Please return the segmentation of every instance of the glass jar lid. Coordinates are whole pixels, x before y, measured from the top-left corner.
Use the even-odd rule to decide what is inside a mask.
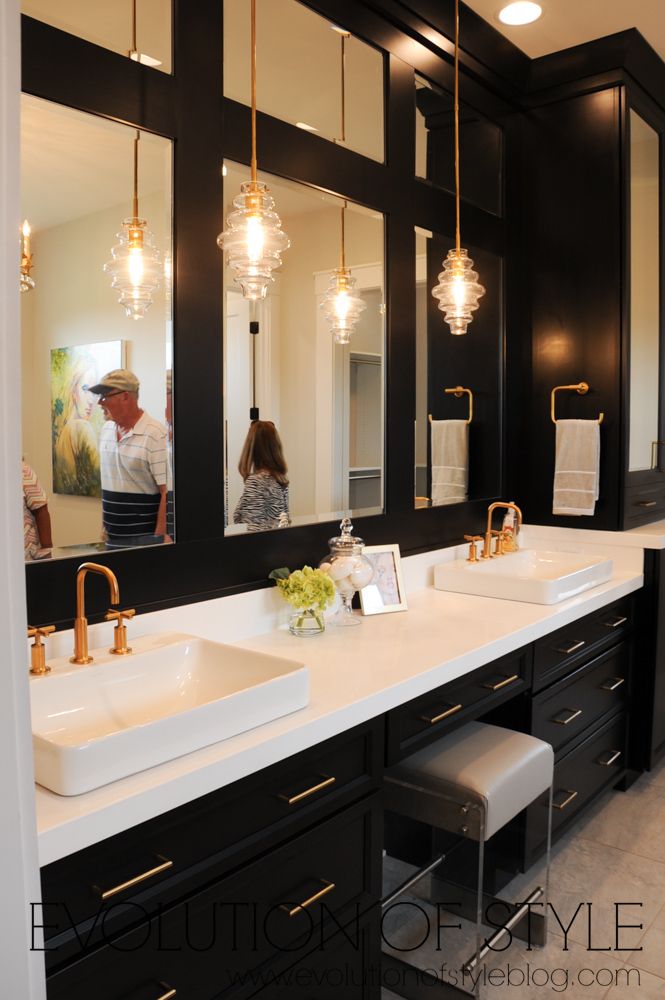
[[[339,536],[332,537],[327,541],[331,552],[336,552],[348,554],[360,552],[364,545],[364,540],[359,537],[353,537],[352,533],[354,529],[350,518],[344,517],[340,524],[341,532]]]

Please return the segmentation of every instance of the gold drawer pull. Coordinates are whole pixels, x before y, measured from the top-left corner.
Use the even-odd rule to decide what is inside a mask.
[[[93,887],[104,901],[122,892],[127,889],[136,885],[173,867],[173,861],[158,855],[156,857],[160,860],[160,864],[126,881],[107,890],[103,890],[96,886]]]
[[[423,715],[419,718],[429,724],[434,724],[456,713],[462,709],[463,705],[460,703],[452,706],[435,716],[431,717]]]
[[[496,683],[488,682],[484,683],[483,687],[492,691],[497,691],[511,683],[520,679],[520,674],[514,674],[510,676],[504,676],[503,679]]]
[[[560,715],[553,718],[552,721],[557,724],[565,726],[567,725],[577,718],[582,715],[582,709],[574,710],[570,709],[565,710],[570,714],[567,716]]]
[[[567,797],[560,803],[553,803],[553,808],[560,810],[564,809],[580,794],[576,791],[565,789],[567,790],[562,790],[567,793]]]
[[[280,908],[287,913],[289,917],[293,917],[333,891],[337,885],[324,879],[319,880],[323,883],[323,888],[296,906],[291,907],[287,904],[281,904]]]
[[[567,647],[561,647],[556,649],[555,651],[562,654],[569,655],[577,651],[582,648],[586,645],[586,640],[575,640]]]
[[[622,756],[622,751],[618,750],[616,751],[608,751],[609,756],[606,758],[602,757],[598,759],[597,763],[602,766],[607,767],[611,766],[612,764]]]
[[[608,692],[612,692],[622,686],[625,682],[625,677],[613,677],[604,682],[600,687],[600,689]]]
[[[156,1000],[171,1000],[171,998],[175,997],[177,993],[176,989],[168,987],[166,983],[159,984],[168,991],[163,994]]]
[[[657,505],[657,500],[649,500],[647,501],[640,501],[636,502],[637,506],[645,508],[650,508]]]
[[[322,780],[313,786],[295,795],[290,796],[286,793],[281,793],[277,796],[289,805],[293,805],[322,790],[333,785],[336,781],[336,777],[321,775]]]
[[[628,621],[628,618],[624,616],[618,616],[610,621],[602,622],[603,627],[614,629],[624,624]]]

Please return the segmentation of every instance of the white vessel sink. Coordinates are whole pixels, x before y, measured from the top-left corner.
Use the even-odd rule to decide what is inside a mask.
[[[487,560],[479,560],[475,563],[460,560],[435,566],[435,587],[442,590],[545,605],[555,604],[605,582],[610,579],[613,569],[613,559],[578,553],[526,549]]]
[[[54,660],[50,675],[32,678],[30,687],[36,782],[59,794],[74,796],[233,736],[307,706],[309,698],[309,670],[303,663],[178,633],[142,637],[132,641],[133,654],[122,657],[109,654],[107,649],[91,651],[95,662],[87,666],[74,666],[66,659]]]

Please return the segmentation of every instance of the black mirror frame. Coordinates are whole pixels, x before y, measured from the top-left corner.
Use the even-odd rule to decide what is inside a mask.
[[[98,560],[114,569],[120,582],[123,603],[144,612],[266,586],[268,574],[274,566],[319,562],[335,522],[264,533],[224,538],[221,261],[215,239],[222,226],[221,164],[225,157],[248,164],[250,140],[249,109],[222,96],[222,2],[201,0],[195,4],[174,4],[174,75],[158,72],[28,17],[22,16],[23,89],[26,93],[160,134],[174,141],[174,450],[176,544],[104,554]],[[415,46],[412,66],[399,58],[412,34],[358,0],[310,0],[308,6],[384,50],[386,159],[383,165],[260,113],[261,166],[269,172],[331,191],[384,213],[387,308],[385,514],[359,519],[356,528],[369,544],[398,541],[405,554],[459,542],[463,533],[478,525],[491,497],[452,507],[414,511],[411,471],[414,465],[413,419],[415,411],[415,226],[453,232],[454,198],[415,177],[415,71],[450,89],[452,73],[447,42],[445,56],[424,39]],[[29,621],[70,627],[74,612],[74,575],[80,559],[72,558],[25,566]],[[467,58],[476,75],[461,78],[463,98],[500,124],[514,109],[490,72]],[[463,216],[467,242],[506,257],[507,221],[468,205]],[[92,620],[103,610],[103,591],[92,589]],[[485,34],[481,26],[477,43],[482,50]],[[471,15],[470,27],[485,23]],[[500,399],[499,418],[503,422],[504,399]],[[205,462],[199,450],[206,440]]]

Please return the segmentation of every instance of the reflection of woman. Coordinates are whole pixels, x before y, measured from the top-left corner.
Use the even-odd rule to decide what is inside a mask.
[[[57,492],[91,496],[100,496],[100,487],[99,455],[97,439],[91,420],[96,399],[88,390],[88,386],[96,384],[97,379],[95,367],[88,357],[78,360],[73,366],[70,378],[63,393],[63,413],[59,432],[55,441],[54,487]]]
[[[287,526],[290,522],[288,507],[288,487],[287,468],[278,432],[272,422],[258,420],[252,422],[242,451],[238,467],[245,484],[243,492],[234,513],[234,523],[245,523],[249,532]]]

